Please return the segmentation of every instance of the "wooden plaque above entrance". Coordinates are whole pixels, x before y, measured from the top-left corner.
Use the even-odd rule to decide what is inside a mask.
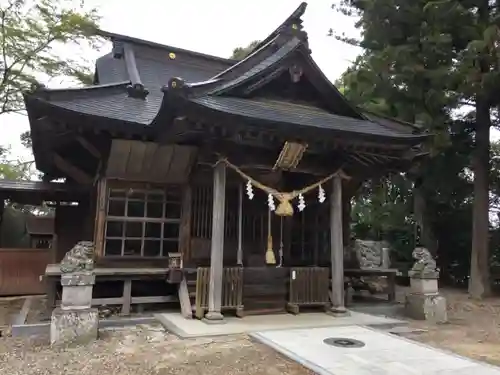
[[[113,139],[106,170],[106,177],[111,178],[124,179],[130,181],[136,181],[177,184],[181,184],[187,182],[188,176],[196,156],[196,147],[173,145],[159,145],[153,142],[146,142],[129,140]]]

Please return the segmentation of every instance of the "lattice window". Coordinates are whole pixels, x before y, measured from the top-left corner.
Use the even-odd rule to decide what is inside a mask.
[[[138,257],[167,257],[169,252],[178,252],[179,231],[181,212],[181,192],[179,188],[170,187],[166,190],[156,189],[116,189],[112,188],[108,190],[105,231],[104,252],[105,256]]]

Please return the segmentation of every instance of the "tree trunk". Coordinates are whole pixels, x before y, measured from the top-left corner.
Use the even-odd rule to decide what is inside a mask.
[[[476,122],[475,145],[472,162],[474,174],[473,229],[472,237],[471,266],[468,290],[471,297],[476,299],[480,299],[490,295],[491,291],[489,272],[489,166],[490,128],[491,122],[489,106],[485,101],[478,98],[476,105]]]
[[[438,251],[438,242],[434,233],[430,218],[428,211],[426,198],[422,190],[416,182],[413,189],[414,211],[415,219],[419,227],[420,231],[420,241],[423,246],[436,258]]]

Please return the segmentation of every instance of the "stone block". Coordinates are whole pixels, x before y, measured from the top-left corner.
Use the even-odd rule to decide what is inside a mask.
[[[73,274],[63,274],[61,277],[61,284],[63,288],[62,292],[61,309],[65,310],[82,309],[88,309],[91,307],[93,286],[95,282],[95,275],[83,273],[75,273]]]
[[[50,327],[50,340],[52,345],[75,345],[86,344],[97,339],[98,335],[98,310],[93,308],[76,310],[65,310],[58,308],[53,310]]]
[[[432,295],[410,293],[406,297],[405,308],[407,316],[413,319],[420,320],[426,320],[435,323],[447,323],[447,308],[446,299],[442,296],[438,294],[430,294]]]
[[[94,285],[95,283],[95,274],[89,273],[69,273],[67,274],[62,274],[61,277],[61,284],[63,287],[66,286],[73,286]]]
[[[410,280],[410,287],[411,293],[416,294],[438,294],[438,280],[435,278],[415,278],[411,277]]]

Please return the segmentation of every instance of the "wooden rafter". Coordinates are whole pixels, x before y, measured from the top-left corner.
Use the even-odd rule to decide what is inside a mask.
[[[88,174],[65,159],[57,154],[53,154],[53,159],[55,166],[69,177],[73,179],[78,183],[88,185],[93,183],[93,177]]]
[[[85,138],[84,137],[80,135],[76,137],[76,139],[80,144],[80,145],[84,148],[93,156],[98,159],[102,158],[101,152],[91,143]]]

